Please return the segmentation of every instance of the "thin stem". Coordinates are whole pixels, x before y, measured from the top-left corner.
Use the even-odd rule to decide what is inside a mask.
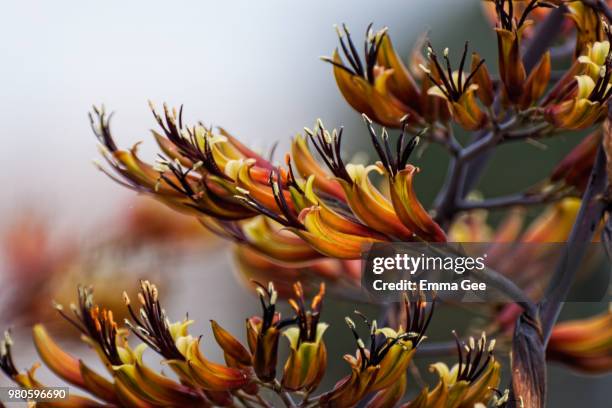
[[[587,189],[583,195],[581,207],[564,251],[563,255],[558,264],[545,297],[542,301],[540,311],[543,328],[543,334],[546,345],[574,279],[585,253],[591,242],[598,225],[602,218],[607,204],[603,197],[608,184],[606,172],[606,157],[602,146],[600,146]],[[612,107],[608,109],[612,112]]]
[[[516,303],[523,308],[524,311],[531,314],[537,314],[537,307],[529,298],[521,288],[519,287],[512,281],[492,268],[486,267],[481,270],[475,269],[471,270],[470,274],[479,280],[498,290],[505,296],[508,301]],[[429,246],[429,249],[437,254],[444,255],[449,254],[445,251],[433,246]]]
[[[483,137],[466,147],[460,150],[452,160],[450,164],[445,185],[436,203],[436,219],[440,222],[448,222],[452,216],[456,211],[456,201],[461,192],[461,181],[465,176],[464,172],[465,166],[469,161],[488,150],[497,144],[503,136],[502,131],[514,124],[516,119],[512,119],[497,127],[494,131],[490,131]]]
[[[443,224],[448,223],[456,211],[456,202],[468,193],[476,182],[490,157],[490,148],[495,146],[499,141],[499,133],[490,130],[478,133],[471,145],[460,151],[457,158],[451,162],[444,186],[436,200],[436,219]],[[538,28],[524,54],[523,61],[526,71],[530,72],[554,41],[562,25],[565,9],[563,5],[551,11],[546,19]],[[500,98],[496,97],[496,105],[499,105]],[[472,159],[472,163],[467,163]]]
[[[541,123],[531,127],[514,131],[509,131],[504,134],[504,141],[519,141],[527,139],[540,138],[544,137],[548,135],[554,131],[554,127],[548,123]]]
[[[290,408],[297,408],[297,406],[294,402],[291,396],[288,392],[284,390],[280,382],[276,379],[272,380],[274,381],[268,382],[264,382],[257,380],[256,382],[258,385],[269,389],[276,393],[282,400],[285,407]]]
[[[295,408],[296,406],[292,398],[288,392],[284,390],[282,386],[276,378],[273,383],[272,382],[273,386],[272,389],[279,395],[286,407],[291,408]]]
[[[508,299],[522,307],[525,312],[532,314],[537,313],[537,307],[529,298],[521,288],[519,287],[512,281],[503,275],[490,268],[485,268],[482,270],[473,269],[470,273],[479,280],[480,280],[497,289],[508,298]]]
[[[460,201],[457,205],[457,209],[460,211],[466,211],[478,209],[494,210],[495,209],[503,209],[515,206],[526,206],[541,205],[560,200],[568,196],[565,195],[548,195],[536,194],[532,195],[520,194],[512,195],[492,198],[479,201]]]

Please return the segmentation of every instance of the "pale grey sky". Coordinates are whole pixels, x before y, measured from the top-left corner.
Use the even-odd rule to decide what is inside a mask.
[[[153,152],[153,145],[147,130],[154,125],[146,103],[148,98],[160,103],[185,104],[186,118],[223,126],[257,146],[267,148],[276,140],[287,139],[320,116],[335,125],[354,115],[336,90],[329,66],[318,60],[319,55],[329,55],[336,45],[333,23],[347,22],[359,40],[368,22],[373,21],[376,27],[387,25],[405,45],[411,44],[415,34],[428,28],[435,21],[459,17],[466,3],[440,0],[420,1],[362,1],[348,0],[300,2],[294,1],[128,1],[35,1],[4,2],[0,18],[0,90],[0,133],[2,137],[0,156],[4,171],[0,173],[3,194],[0,199],[0,210],[7,217],[24,206],[42,207],[57,221],[73,223],[75,214],[86,225],[94,224],[99,215],[126,196],[126,191],[107,180],[93,168],[89,161],[98,153],[85,116],[92,103],[103,103],[116,112],[113,129],[123,147],[145,139],[145,152]]]

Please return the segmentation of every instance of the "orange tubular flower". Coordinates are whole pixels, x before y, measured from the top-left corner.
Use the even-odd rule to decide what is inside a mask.
[[[360,113],[366,113],[385,125],[395,127],[399,126],[401,117],[414,111],[391,92],[399,87],[402,94],[411,96],[410,100],[414,101],[417,90],[407,71],[395,53],[389,40],[385,40],[385,52],[381,60],[395,65],[391,66],[378,65],[378,56],[387,33],[386,28],[374,33],[370,24],[366,31],[366,38],[365,61],[361,58],[354,44],[350,33],[345,25],[337,31],[340,43],[346,62],[341,57],[337,48],[331,58],[323,58],[334,66],[334,75],[339,88],[344,97],[350,105]],[[396,79],[390,80],[394,74],[394,68],[400,68]],[[343,38],[346,34],[346,44]]]
[[[426,387],[415,400],[402,406],[404,408],[434,408],[450,406],[461,408],[472,408],[481,404],[486,404],[492,399],[500,381],[501,370],[500,365],[495,359],[493,355],[495,340],[488,342],[484,333],[478,341],[470,338],[468,344],[463,344],[456,338],[459,363],[450,368],[443,363],[433,364],[429,369],[440,377],[438,385],[430,392]]]
[[[144,342],[134,349],[129,346],[126,338],[127,332],[123,329],[119,329],[114,321],[112,312],[94,306],[91,290],[83,288],[79,289],[79,306],[71,307],[75,316],[68,316],[59,305],[58,312],[82,332],[84,341],[94,348],[107,367],[111,380],[105,378],[59,348],[41,325],[34,326],[33,338],[39,354],[48,367],[61,378],[85,390],[97,398],[112,404],[134,406],[162,405],[175,407],[186,406],[206,406],[208,392],[243,386],[247,377],[242,371],[229,372],[227,368],[209,362],[194,349],[198,342],[187,335],[186,329],[190,321],[169,325],[157,300],[157,288],[144,281],[139,296],[144,305],[136,325],[129,325]],[[143,363],[142,355],[148,346],[167,358],[167,363],[177,371],[181,384],[152,370]],[[208,364],[216,366],[207,376],[206,386],[201,392],[192,387],[200,378],[200,364]],[[188,357],[183,346],[189,344],[193,355]],[[130,312],[136,317],[126,297]]]
[[[547,357],[560,362],[580,371],[593,374],[605,373],[612,369],[612,308],[604,313],[590,318],[562,322],[554,326],[547,350]]]
[[[309,268],[328,257],[346,260],[358,259],[365,248],[376,242],[396,240],[445,240],[444,234],[418,201],[412,186],[415,168],[406,164],[416,139],[404,146],[406,125],[398,143],[397,165],[389,176],[393,186],[390,196],[382,193],[371,183],[368,173],[374,169],[382,174],[389,172],[387,167],[344,164],[340,152],[343,129],[328,131],[319,120],[314,131],[306,129],[307,137],[297,136],[292,143],[292,154],[285,157],[286,168],[276,167],[248,149],[222,129],[218,135],[200,125],[190,129],[183,125],[180,113],[164,107],[165,119],[153,112],[165,135],[154,134],[166,157],[153,166],[140,161],[135,154],[118,150],[110,132],[108,120],[103,110],[95,110],[99,123],[92,125],[103,147],[104,156],[122,180],[105,172],[120,183],[141,192],[151,195],[174,208],[197,217],[201,224],[214,233],[248,247],[274,264],[289,268],[297,267],[320,272],[322,276],[329,275],[329,268]],[[327,168],[323,168],[312,155],[307,139],[314,146]],[[380,143],[373,137],[376,148],[380,152]],[[392,55],[384,57],[394,64]]]
[[[581,75],[576,77],[576,87],[568,97],[564,100],[547,108],[545,112],[547,119],[558,128],[576,130],[588,128],[605,117],[607,106],[607,101],[611,94],[610,89],[609,78],[610,74],[607,72],[612,65],[606,64],[602,72],[605,74],[596,81],[586,75]]]
[[[605,117],[608,99],[612,93],[610,82],[612,74],[612,53],[610,49],[610,41],[596,42],[587,47],[586,53],[577,59],[577,63],[581,67],[580,74],[575,76],[573,81],[563,80],[557,92],[552,93],[552,97],[547,98],[545,112],[546,119],[555,126],[562,129],[583,129],[591,126]]]
[[[82,332],[84,340],[98,351],[98,355],[108,368],[107,375],[100,375],[59,347],[41,325],[34,328],[34,342],[45,364],[61,378],[87,392],[93,398],[77,396],[72,391],[66,400],[45,402],[37,405],[53,408],[104,407],[203,407],[249,405],[274,406],[274,402],[261,392],[264,388],[274,392],[288,406],[352,407],[362,403],[371,408],[397,406],[405,395],[407,384],[407,368],[422,341],[433,314],[434,303],[428,303],[421,292],[412,300],[404,293],[403,312],[398,314],[399,328],[379,327],[375,321],[370,322],[360,313],[355,311],[369,329],[371,343],[367,349],[350,317],[345,318],[357,342],[357,354],[344,357],[351,367],[351,374],[338,382],[334,388],[316,397],[310,397],[326,371],[327,353],[322,337],[327,325],[319,320],[325,288],[322,283],[307,310],[302,284],[294,283],[295,298],[288,301],[296,314],[283,322],[275,309],[277,294],[272,283],[267,287],[257,286],[264,310],[263,318],[249,319],[247,333],[250,351],[214,321],[212,326],[215,339],[224,351],[227,366],[208,361],[199,350],[200,338],[195,339],[186,332],[191,320],[170,324],[159,302],[156,286],[144,281],[138,296],[141,307],[138,314],[132,307],[128,298],[124,296],[132,321],[126,321],[131,331],[143,342],[133,349],[127,342],[127,331],[118,327],[113,320],[112,313],[94,306],[90,289],[79,290],[79,305],[71,307],[73,314],[68,316],[61,308],[60,313]],[[460,363],[451,369],[440,363],[431,366],[440,377],[440,383],[430,392],[426,387],[416,399],[404,406],[427,408],[450,407],[471,408],[490,402],[499,407],[507,398],[506,394],[496,395],[500,369],[492,354],[494,341],[489,343],[484,336],[477,343],[473,338],[464,346],[457,340]],[[27,372],[17,371],[12,354],[13,343],[8,333],[0,343],[0,370],[23,389],[40,389],[46,387],[35,378],[36,365]],[[272,335],[271,329],[284,332],[289,340],[289,357],[285,363],[281,382],[274,375],[276,347],[269,348],[265,343],[261,351],[257,351],[261,342],[268,343]],[[178,381],[144,364],[143,353],[150,347],[165,359],[161,362],[173,369]],[[265,373],[256,379],[254,372]],[[297,404],[293,398],[302,398]]]
[[[116,177],[100,167],[104,172],[120,184],[138,192],[151,195],[173,208],[193,215],[202,216],[206,215],[223,220],[238,220],[254,215],[235,198],[235,188],[232,184],[232,179],[223,170],[231,161],[240,160],[266,164],[257,156],[244,156],[235,144],[224,135],[214,135],[210,130],[198,125],[191,130],[183,127],[181,114],[169,110],[164,104],[165,120],[161,118],[153,108],[153,112],[166,137],[155,135],[161,149],[168,155],[169,159],[160,159],[155,166],[144,163],[138,158],[136,146],[129,151],[119,150],[112,137],[109,126],[109,121],[103,109],[93,109],[99,124],[95,124],[92,116],[92,127],[101,144],[104,158],[121,179]],[[255,169],[269,174],[271,166]]]
[[[351,367],[351,374],[336,384],[335,388],[321,397],[321,405],[325,407],[353,407],[368,393],[381,391],[377,398],[391,402],[390,406],[395,405],[400,399],[389,400],[392,395],[402,397],[396,392],[388,389],[397,386],[402,381],[408,366],[419,344],[425,337],[425,332],[432,317],[434,305],[428,307],[428,303],[421,295],[415,300],[409,300],[405,294],[404,301],[404,307],[407,318],[408,326],[405,331],[401,325],[397,331],[388,327],[378,328],[376,321],[369,322],[364,316],[357,312],[370,329],[370,348],[366,349],[365,344],[357,332],[355,324],[348,316],[346,321],[357,342],[358,350],[356,355],[345,355],[345,359]]]
[[[436,242],[446,242],[446,235],[442,229],[427,212],[418,200],[413,188],[413,178],[420,170],[416,167],[408,164],[408,159],[426,130],[415,136],[405,143],[406,131],[404,126],[397,143],[394,155],[389,143],[389,138],[385,128],[381,131],[382,146],[369,118],[364,117],[374,146],[380,160],[377,164],[378,169],[387,176],[390,187],[391,202],[394,214],[401,222],[405,228],[412,232],[413,237],[405,237],[411,240],[418,239]]]
[[[17,369],[13,360],[12,351],[13,341],[8,331],[4,333],[4,337],[0,342],[0,370],[17,385],[23,389],[37,389],[46,388],[46,386],[38,381],[35,376],[39,364],[35,364],[27,372],[21,372]],[[60,402],[66,407],[104,407],[106,405],[95,400],[70,393],[67,399]],[[99,396],[100,399],[104,400],[103,396]]]
[[[551,65],[549,51],[544,55],[528,76],[522,58],[520,44],[525,30],[530,26],[531,21],[527,19],[530,13],[539,7],[546,7],[550,4],[534,0],[530,1],[519,16],[515,16],[516,12],[511,1],[501,0],[494,0],[498,20],[496,28],[498,43],[498,50],[499,70],[503,86],[504,101],[508,104],[516,105],[522,109],[528,108],[540,98],[544,93],[550,78]],[[505,3],[509,3],[507,9]]]
[[[331,58],[326,57],[322,59],[332,64],[335,78],[340,91],[349,104],[360,113],[367,115],[380,124],[394,128],[402,127],[402,118],[407,116],[410,125],[419,125],[439,119],[445,121],[449,115],[445,105],[426,97],[426,92],[432,85],[427,78],[420,85],[416,82],[414,74],[409,71],[395,51],[386,28],[374,33],[370,24],[366,31],[366,39],[365,60],[361,58],[346,26],[337,30],[342,54],[336,49]],[[413,53],[413,60],[419,60],[420,50]]]
[[[344,190],[347,206],[363,225],[356,223],[334,210],[312,192],[310,182],[305,185],[305,195],[311,203],[318,203],[320,207],[311,207],[302,211],[300,218],[307,230],[325,232],[314,235],[329,245],[320,247],[307,233],[295,232],[324,254],[341,258],[356,258],[366,244],[393,238],[403,240],[414,240],[415,236],[425,240],[429,239],[442,240],[441,230],[422,207],[412,189],[411,179],[397,178],[398,196],[395,201],[390,200],[371,183],[369,176],[370,171],[386,172],[390,162],[379,142],[368,117],[363,115],[374,145],[385,165],[368,166],[349,164],[345,165],[340,155],[342,131],[327,131],[319,121],[316,130],[306,129],[311,141],[333,174]],[[397,170],[411,167],[406,164],[418,140],[414,138],[405,144],[405,132],[398,141],[398,159],[393,158],[393,163],[397,162]],[[389,148],[387,131],[383,129],[383,140],[387,150]],[[336,242],[344,243],[344,248],[337,248]]]
[[[267,288],[256,283],[258,285],[257,289],[263,309],[263,317],[255,316],[246,320],[246,324],[247,338],[250,351],[253,356],[253,365],[255,373],[259,379],[265,382],[272,381],[276,375],[276,368],[278,356],[278,349],[280,330],[286,323],[280,320],[280,314],[275,311],[278,294],[271,282]]]
[[[566,3],[566,5],[568,11],[567,15],[574,23],[577,32],[575,56],[577,57],[583,54],[588,46],[595,42],[605,40],[603,25],[599,15],[595,11],[592,7],[586,4],[582,1],[570,1]]]
[[[188,334],[188,327],[193,323],[189,319],[170,324],[159,302],[157,287],[144,280],[141,285],[141,291],[138,296],[142,307],[137,314],[132,307],[129,299],[124,294],[124,298],[133,321],[125,321],[131,330],[140,340],[166,359],[166,363],[174,370],[182,383],[195,387],[201,387],[206,397],[218,402],[225,400],[229,397],[226,391],[240,389],[250,386],[251,379],[248,371],[211,362],[202,355],[199,349],[200,338],[194,338]]]
[[[325,291],[325,285],[321,284],[318,294],[312,299],[311,310],[306,311],[303,289],[299,282],[294,285],[294,291],[297,299],[290,299],[289,302],[297,317],[297,326],[286,329],[283,333],[290,342],[290,355],[284,366],[284,371],[281,384],[288,390],[294,391],[303,389],[310,393],[318,386],[325,372],[327,365],[327,350],[322,338],[324,333],[329,325],[319,322],[323,298]]]
[[[444,50],[444,58],[448,70],[443,69],[430,44],[428,48],[428,57],[434,70],[424,67],[421,67],[434,85],[428,90],[428,94],[446,100],[453,119],[467,130],[478,130],[487,124],[487,117],[476,101],[475,95],[483,95],[485,99],[484,104],[492,102],[492,83],[485,69],[479,76],[479,71],[484,63],[475,53],[473,59],[478,61],[467,76],[464,72],[464,67],[466,62],[468,45],[466,41],[458,71],[451,72],[448,56],[448,49]],[[480,85],[474,83],[478,74]],[[481,86],[486,87],[479,94],[478,90]]]

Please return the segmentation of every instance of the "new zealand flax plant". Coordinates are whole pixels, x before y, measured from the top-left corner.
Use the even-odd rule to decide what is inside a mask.
[[[113,312],[95,303],[91,288],[79,287],[77,304],[58,310],[97,353],[108,372],[98,374],[78,358],[60,348],[41,325],[33,327],[33,340],[44,363],[58,376],[88,396],[71,395],[68,401],[37,403],[41,406],[127,406],[132,407],[183,406],[290,407],[540,407],[545,406],[547,358],[587,373],[603,373],[612,370],[612,315],[609,311],[583,320],[556,322],[588,245],[594,241],[612,253],[611,191],[608,181],[612,176],[612,133],[608,101],[612,93],[612,12],[605,1],[494,0],[482,2],[497,38],[498,64],[490,64],[466,44],[461,50],[442,49],[421,38],[407,62],[396,53],[389,30],[368,27],[361,41],[344,25],[337,28],[339,47],[322,60],[329,63],[342,96],[363,118],[365,132],[379,158],[369,165],[345,161],[342,143],[348,137],[342,128],[327,128],[320,120],[294,137],[281,165],[258,154],[222,128],[184,123],[182,109],[150,107],[160,129],[151,131],[161,151],[155,164],[140,160],[136,145],[126,151],[117,147],[105,108],[94,108],[90,118],[105,164],[99,168],[116,182],[136,192],[151,196],[175,210],[192,216],[213,233],[233,242],[237,268],[261,299],[262,313],[246,319],[245,343],[212,321],[213,339],[223,351],[225,363],[212,362],[200,352],[200,343],[211,339],[189,335],[190,319],[172,322],[162,308],[157,287],[143,280],[137,304],[124,295],[130,318],[123,323],[114,321]],[[357,343],[356,353],[344,356],[351,372],[328,390],[320,386],[329,365],[322,303],[326,292],[337,297],[359,292],[362,250],[373,243],[396,242],[490,242],[499,267],[483,278],[497,283],[521,301],[494,307],[480,337],[458,336],[449,346],[432,344],[432,348],[454,353],[458,362],[450,367],[441,362],[430,365],[439,382],[421,387],[408,382],[407,371],[414,356],[428,345],[426,333],[436,302],[434,293],[405,293],[400,307],[389,307],[378,321],[358,314],[345,320]],[[493,150],[505,144],[574,134],[582,141],[537,185],[509,196],[477,198],[471,194]],[[544,272],[531,253],[508,249],[502,243],[566,243],[574,258],[559,264],[543,296],[513,284],[504,274],[504,258],[525,265],[525,275],[537,279]],[[421,141],[443,145],[451,159],[447,177],[432,208],[426,209],[413,189],[421,170],[411,163],[411,156]],[[13,359],[13,343],[8,333],[0,350],[0,368],[22,388],[44,387],[35,377],[36,366],[25,372],[18,370]],[[510,378],[503,381],[492,334],[503,344],[502,352],[510,357]],[[158,354],[167,369],[162,373],[142,361],[145,350]],[[487,223],[489,209],[506,213],[496,228]],[[462,144],[454,135],[457,128],[472,133],[471,141]],[[287,300],[291,313],[281,317],[276,303]],[[533,221],[525,218],[526,207],[542,208]],[[551,69],[565,62],[561,72]]]

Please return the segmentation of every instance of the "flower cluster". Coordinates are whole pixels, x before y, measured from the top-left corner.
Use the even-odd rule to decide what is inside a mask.
[[[358,259],[365,245],[377,242],[400,240],[446,241],[445,233],[420,203],[414,191],[414,179],[419,169],[407,162],[419,139],[419,135],[409,137],[407,131],[402,133],[393,149],[386,129],[378,134],[369,118],[364,115],[365,122],[380,158],[378,164],[367,166],[344,162],[341,152],[343,129],[327,130],[319,120],[314,130],[305,129],[305,136],[297,135],[292,142],[291,153],[285,156],[285,167],[277,166],[246,147],[221,128],[218,134],[201,125],[183,126],[181,114],[164,106],[164,118],[153,110],[165,136],[153,132],[165,156],[153,165],[140,161],[135,147],[129,151],[119,150],[110,132],[108,120],[104,111],[95,109],[94,129],[103,145],[103,155],[117,175],[108,173],[120,183],[140,192],[152,195],[177,210],[195,215],[210,230],[279,263],[312,263],[325,257],[340,259]],[[386,178],[390,187],[388,196],[373,184],[370,176],[374,171]],[[312,148],[321,157],[323,165],[316,160]]]
[[[480,153],[487,153],[498,144],[520,140],[536,140],[570,130],[590,128],[602,122],[608,109],[612,75],[612,35],[600,9],[579,1],[563,2],[492,0],[484,3],[497,38],[497,73],[493,73],[478,52],[470,55],[467,41],[456,59],[448,48],[439,51],[423,36],[405,64],[396,52],[387,27],[377,31],[368,25],[361,54],[346,24],[336,28],[340,45],[326,61],[331,64],[338,88],[348,103],[361,115],[378,160],[370,164],[346,162],[342,144],[344,128],[328,129],[320,122],[294,137],[282,166],[250,149],[222,128],[215,130],[200,123],[188,126],[183,120],[183,112],[164,105],[162,114],[150,105],[161,131],[152,131],[161,152],[156,163],[141,161],[136,148],[120,150],[111,132],[105,109],[95,109],[90,120],[109,168],[100,168],[117,182],[140,193],[152,196],[174,209],[193,216],[214,233],[235,242],[235,259],[245,279],[275,280],[281,297],[285,298],[294,293],[293,282],[321,278],[335,287],[354,287],[361,277],[361,254],[372,243],[397,241],[454,242],[563,242],[567,240],[603,138],[599,128],[581,142],[542,182],[522,193],[508,198],[471,200],[468,187],[459,185],[466,180],[466,165]],[[420,170],[409,161],[420,140],[443,144],[449,151],[455,164],[435,208],[428,211],[419,200],[413,187]],[[531,52],[539,23],[562,11],[561,43],[573,45],[569,56],[558,50]],[[503,275],[505,259],[517,259],[529,266],[522,276],[510,277],[525,282],[543,276],[543,262],[535,262],[534,255],[514,249],[509,252],[501,244],[495,265]],[[495,232],[486,222],[486,209],[513,208]],[[503,307],[497,322],[505,331],[513,327],[521,307]],[[521,206],[549,204],[532,224],[525,228]],[[463,147],[453,135],[454,126],[479,133],[475,143]],[[568,56],[572,62],[562,73],[550,71],[556,55]],[[276,321],[269,316],[265,325],[270,344],[277,342]],[[291,345],[297,360],[303,334],[296,334]],[[525,294],[534,301],[543,294],[528,286]],[[287,382],[312,382],[313,372]],[[317,331],[310,330],[306,337],[316,344]],[[399,128],[398,135],[392,135],[387,128]],[[312,346],[321,355],[324,349]]]
[[[452,68],[449,49],[445,48],[441,58],[428,43],[425,57],[420,53],[421,41],[417,45],[408,70],[394,50],[387,28],[374,33],[369,26],[366,35],[365,58],[361,58],[346,27],[338,31],[341,48],[325,61],[332,63],[338,87],[349,104],[358,111],[366,114],[385,126],[402,127],[405,121],[416,127],[430,127],[448,138],[445,128],[450,119],[468,131],[493,127],[507,119],[509,111],[518,112],[521,120],[512,122],[512,127],[520,127],[521,121],[537,124],[538,132],[586,128],[603,119],[609,97],[610,71],[610,35],[608,25],[601,21],[597,12],[580,1],[571,2],[567,5],[569,18],[573,21],[578,34],[574,63],[556,83],[551,84],[551,54],[546,53],[530,67],[526,66],[522,49],[522,41],[533,22],[529,17],[537,10],[555,8],[554,4],[536,0],[522,2],[495,0],[491,3],[498,43],[499,80],[493,80],[484,61],[476,52],[468,62],[468,44],[466,43],[456,69]]]
[[[604,118],[610,93],[610,31],[594,9],[569,3],[568,15],[579,33],[578,51],[570,68],[551,84],[551,55],[546,53],[528,66],[521,42],[533,23],[530,14],[556,7],[543,1],[518,2],[500,0],[492,1],[496,17],[495,30],[498,40],[499,79],[493,79],[484,60],[475,52],[469,59],[467,42],[454,71],[449,48],[439,55],[425,39],[425,56],[417,48],[408,69],[395,52],[387,28],[376,32],[368,26],[362,57],[347,26],[338,27],[339,47],[327,61],[331,63],[338,87],[350,105],[363,115],[365,126],[379,160],[369,165],[345,162],[342,149],[343,129],[327,129],[320,120],[291,141],[291,151],[284,156],[284,165],[279,165],[248,148],[222,128],[214,130],[201,124],[185,125],[182,112],[164,105],[162,114],[151,108],[161,130],[152,132],[162,152],[156,164],[141,161],[136,148],[120,150],[111,133],[105,110],[95,108],[91,124],[102,146],[102,154],[111,169],[102,169],[117,182],[136,191],[151,195],[174,209],[195,216],[212,232],[239,243],[237,258],[242,265],[271,264],[279,268],[299,269],[301,274],[316,273],[326,278],[355,278],[358,272],[352,260],[358,259],[366,246],[383,241],[411,241],[444,242],[449,238],[442,227],[448,224],[446,208],[431,212],[422,205],[414,191],[414,181],[420,170],[408,161],[420,139],[444,143],[460,163],[472,159],[474,149],[461,147],[451,132],[453,122],[468,130],[492,131],[491,145],[507,140],[548,136],[555,132],[590,127]],[[587,159],[579,170],[562,163],[539,196],[541,203],[580,194],[580,184],[566,189],[565,184],[585,183],[593,163]],[[395,143],[385,127],[378,131],[373,123],[401,129]],[[582,152],[593,158],[599,139],[591,139]],[[451,217],[462,209],[460,205],[453,206]],[[374,172],[383,177],[382,183],[375,182]]]
[[[33,327],[33,339],[38,352],[45,365],[64,381],[86,392],[88,397],[71,393],[67,400],[40,404],[47,407],[118,406],[140,407],[229,406],[271,406],[277,402],[295,408],[295,398],[301,398],[300,407],[350,407],[366,401],[370,407],[387,407],[396,405],[405,398],[407,368],[422,341],[433,314],[433,302],[428,302],[423,294],[405,294],[403,304],[406,325],[383,327],[357,313],[369,329],[369,346],[362,340],[353,321],[347,317],[346,321],[357,342],[357,355],[345,355],[351,373],[329,390],[314,396],[326,371],[328,357],[324,337],[328,325],[320,320],[325,290],[323,283],[308,306],[302,285],[295,283],[293,296],[289,301],[293,315],[284,319],[276,309],[277,293],[273,284],[255,286],[262,304],[262,314],[246,319],[246,346],[215,321],[211,321],[214,339],[224,354],[225,363],[211,362],[200,350],[201,338],[189,334],[190,319],[171,323],[160,303],[158,289],[148,281],[143,281],[138,295],[139,309],[135,309],[128,296],[123,294],[130,317],[122,326],[113,319],[113,312],[95,304],[92,288],[79,288],[78,304],[70,304],[70,312],[57,304],[57,311],[79,331],[84,342],[94,350],[106,368],[106,373],[99,373],[58,345],[42,325]],[[447,407],[449,401],[466,407],[490,402],[502,407],[496,392],[500,378],[500,365],[493,355],[495,340],[488,341],[484,335],[477,341],[470,337],[466,344],[457,339],[458,363],[451,368],[442,363],[433,364],[430,369],[438,375],[439,381],[431,391],[425,387],[414,401],[406,403],[406,407]],[[12,356],[13,343],[8,331],[0,345],[0,369],[24,390],[45,387],[36,377],[37,364],[24,373],[17,369]],[[144,363],[143,355],[148,348],[157,353],[175,376],[169,376]],[[286,337],[289,352],[281,373],[277,373],[281,335]],[[135,346],[128,341],[131,332],[140,343]]]
[[[160,130],[152,132],[161,152],[155,164],[141,160],[136,145],[127,151],[119,148],[110,130],[109,117],[103,108],[95,108],[90,119],[107,166],[99,168],[120,185],[155,198],[180,213],[192,216],[213,233],[236,243],[234,255],[245,280],[274,281],[276,285],[255,285],[263,313],[247,319],[244,343],[212,320],[213,337],[223,352],[225,363],[211,362],[201,351],[202,338],[189,335],[190,319],[171,323],[160,303],[158,289],[147,281],[141,284],[137,309],[124,294],[129,319],[121,326],[111,311],[95,305],[90,288],[80,288],[78,304],[58,311],[79,331],[107,368],[107,376],[98,373],[58,346],[42,326],[34,327],[34,342],[44,363],[63,380],[86,391],[91,397],[72,396],[62,406],[152,406],[231,406],[370,407],[472,407],[516,405],[541,406],[545,393],[544,355],[586,372],[610,371],[610,312],[584,320],[555,324],[563,296],[542,297],[542,288],[530,283],[542,280],[548,253],[527,251],[522,247],[503,244],[565,242],[571,239],[570,231],[588,227],[589,232],[571,234],[588,243],[600,231],[612,248],[611,189],[597,168],[605,153],[612,157],[610,124],[597,128],[608,115],[612,90],[612,33],[606,21],[612,14],[603,1],[492,0],[484,2],[497,40],[497,70],[465,43],[459,55],[421,38],[406,63],[395,52],[388,29],[366,28],[362,54],[346,25],[337,28],[339,45],[328,61],[342,96],[359,113],[378,160],[369,164],[347,162],[342,142],[346,137],[343,128],[327,129],[320,120],[294,137],[281,165],[249,148],[225,130],[184,123],[182,111],[163,105],[163,113],[150,106]],[[346,322],[358,346],[355,353],[344,356],[351,372],[324,392],[329,353],[324,339],[329,326],[320,319],[326,290],[345,296],[360,282],[362,252],[374,243],[393,242],[488,242],[496,282],[523,282],[521,304],[489,305],[492,319],[483,325],[487,332],[500,334],[500,340],[509,341],[513,331],[513,393],[499,391],[501,365],[493,356],[495,340],[456,337],[457,364],[451,367],[439,362],[430,367],[440,380],[434,387],[425,387],[407,403],[407,371],[422,344],[434,311],[424,294],[406,294],[400,310],[386,310],[384,326],[358,313],[355,319],[368,329],[367,343],[362,337],[360,325],[347,316]],[[502,143],[529,140],[533,142],[565,132],[595,128],[540,183],[514,196],[476,199],[473,186],[493,149]],[[452,157],[447,179],[432,209],[427,209],[416,196],[414,185],[420,170],[410,160],[420,141],[440,143]],[[13,363],[12,342],[8,334],[0,349],[0,368],[22,388],[40,388],[34,369],[21,373]],[[174,376],[166,376],[144,363],[143,354],[148,347],[158,354]],[[487,223],[488,210],[511,209],[496,229]],[[526,205],[545,206],[531,223],[524,222]],[[456,128],[474,132],[473,140],[464,146],[454,135]],[[277,307],[278,299],[289,299],[290,317],[282,317]],[[510,262],[526,265],[519,275],[511,276]],[[129,332],[142,343],[130,346]],[[314,279],[326,282],[315,288]],[[561,40],[551,48],[557,33]]]

